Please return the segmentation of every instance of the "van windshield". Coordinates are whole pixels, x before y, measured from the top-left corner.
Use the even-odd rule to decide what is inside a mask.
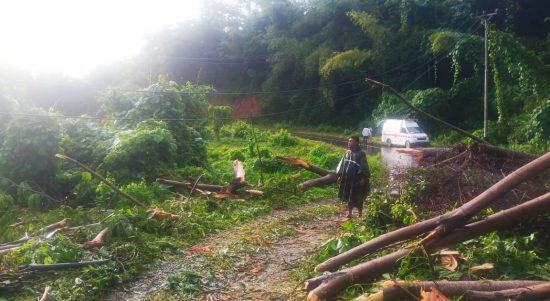
[[[423,133],[422,129],[421,129],[418,127],[407,127],[408,131],[410,134],[414,134]]]

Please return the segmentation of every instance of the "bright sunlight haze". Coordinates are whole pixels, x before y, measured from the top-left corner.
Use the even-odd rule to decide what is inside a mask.
[[[48,72],[61,73],[68,76],[81,77],[97,66],[111,63],[128,58],[138,53],[145,41],[147,35],[159,30],[176,25],[180,22],[196,17],[199,12],[201,1],[179,0],[136,1],[124,0],[109,1],[105,0],[85,1],[58,0],[50,1],[22,0],[5,2],[0,13],[0,35],[2,39],[2,47],[0,47],[0,62],[29,70],[34,74]]]

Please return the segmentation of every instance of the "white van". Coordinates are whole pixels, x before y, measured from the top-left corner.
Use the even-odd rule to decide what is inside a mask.
[[[386,119],[382,125],[381,138],[382,142],[388,146],[397,145],[403,146],[407,148],[418,145],[427,145],[429,142],[429,137],[419,126],[414,120],[402,119]]]

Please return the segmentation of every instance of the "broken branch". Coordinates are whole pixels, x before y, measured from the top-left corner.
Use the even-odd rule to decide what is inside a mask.
[[[280,161],[291,165],[301,167],[314,173],[324,176],[328,174],[333,173],[332,171],[325,169],[309,163],[300,159],[295,157],[277,156],[275,158]]]
[[[439,227],[445,226],[446,231],[465,223],[470,218],[478,212],[486,207],[512,189],[524,181],[550,168],[550,152],[516,170],[473,199],[453,211],[447,213],[379,236],[365,243],[336,256],[320,264],[316,267],[316,271],[328,271],[333,270],[353,260],[358,259],[372,252],[396,242],[410,239]]]
[[[83,247],[86,248],[97,248],[102,246],[105,237],[109,228],[107,227],[98,233],[94,239],[84,243]]]
[[[60,159],[69,161],[77,165],[83,169],[89,172],[97,178],[108,186],[112,188],[115,192],[122,196],[136,205],[143,207],[145,207],[145,205],[141,202],[121,190],[112,183],[88,167],[76,160],[67,156],[59,154],[54,155]]]
[[[543,284],[548,284],[548,282],[542,281],[519,280],[507,281],[449,281],[443,280],[441,281],[394,281],[392,285],[385,286],[381,291],[375,294],[358,298],[358,301],[369,301],[378,300],[383,301],[402,300],[406,300],[408,295],[404,290],[406,290],[416,296],[420,296],[420,289],[428,290],[434,286],[446,296],[460,296],[469,291],[491,292],[517,288],[523,288]]]
[[[519,222],[545,213],[550,212],[550,192],[525,203],[492,215],[481,221],[466,225],[465,227],[455,230],[446,236],[436,241],[430,241],[423,245],[417,245],[413,247],[405,248],[389,254],[344,270],[331,274],[310,279],[306,283],[306,288],[311,290],[308,296],[308,301],[317,300],[322,300],[336,295],[341,291],[350,285],[371,279],[383,273],[388,272],[402,259],[412,253],[421,252],[425,252],[429,254],[467,240],[498,230],[506,228]]]
[[[550,283],[545,283],[526,287],[519,287],[496,291],[487,292],[483,291],[476,291],[472,290],[465,293],[466,300],[511,300],[509,299],[518,300],[545,300],[550,297]]]
[[[108,263],[111,260],[107,259],[102,259],[104,260],[87,261],[77,262],[64,263],[46,264],[30,264],[25,267],[30,270],[41,271],[54,270],[72,268],[82,267],[92,265],[100,265]]]
[[[186,182],[182,182],[166,179],[162,179],[158,178],[160,179],[156,179],[157,182],[163,184],[176,187],[181,187],[189,189],[192,189],[193,185],[193,183]],[[225,189],[225,186],[219,185],[205,184],[201,184],[197,183],[194,188],[196,188],[209,191],[217,192],[221,191]]]

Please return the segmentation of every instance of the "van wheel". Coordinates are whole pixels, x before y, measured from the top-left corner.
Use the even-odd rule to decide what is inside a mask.
[[[406,149],[410,148],[410,143],[411,142],[407,141],[405,143],[405,148],[408,148]]]
[[[386,146],[391,147],[392,145],[391,141],[392,140],[388,139],[386,141]]]

